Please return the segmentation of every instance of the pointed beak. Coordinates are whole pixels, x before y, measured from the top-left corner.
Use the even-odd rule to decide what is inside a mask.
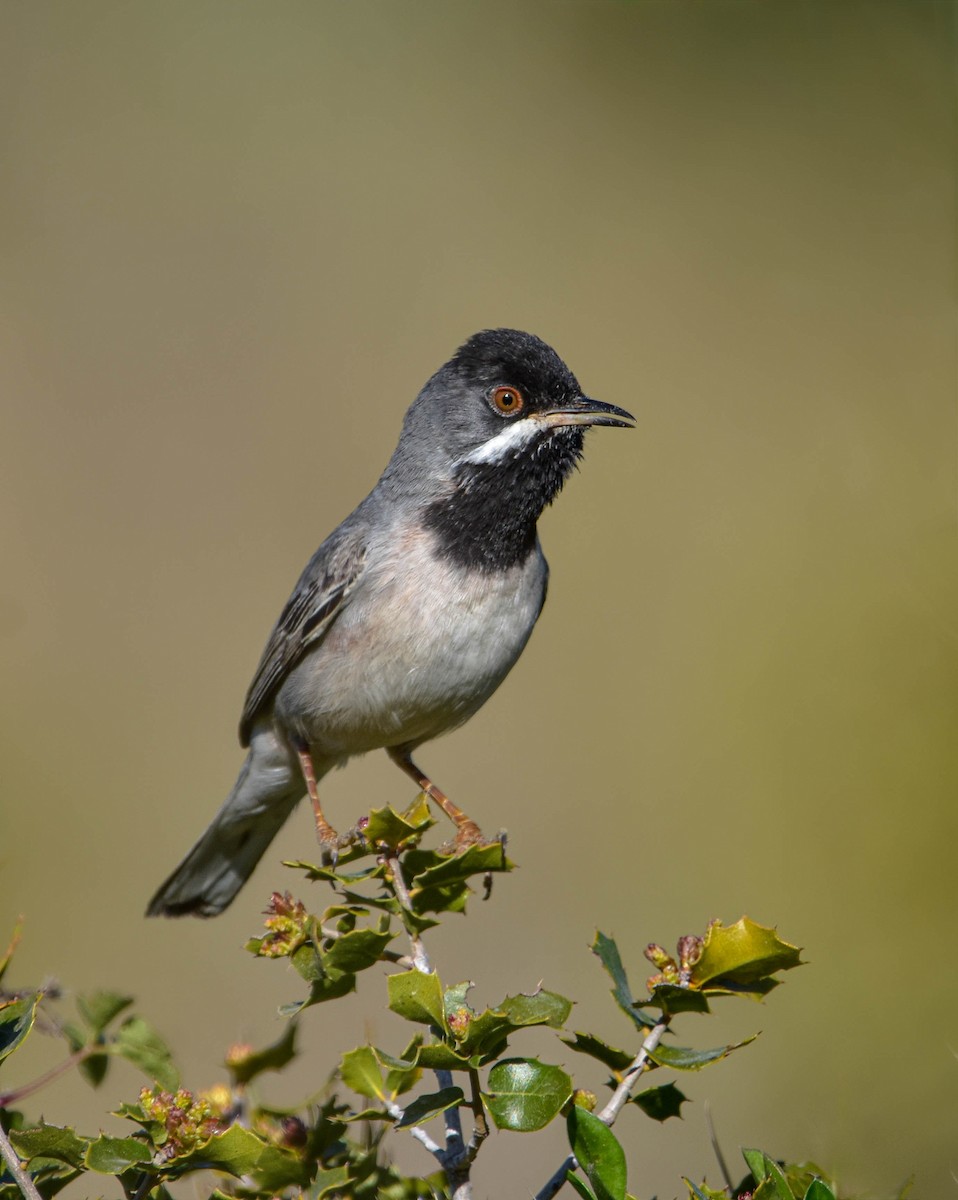
[[[622,408],[586,397],[582,396],[557,408],[535,414],[535,419],[550,427],[573,426],[605,426],[631,428],[635,423],[634,416]]]

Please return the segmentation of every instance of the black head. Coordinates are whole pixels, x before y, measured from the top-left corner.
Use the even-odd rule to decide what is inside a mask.
[[[506,568],[524,560],[534,547],[536,520],[557,494],[582,454],[584,431],[590,425],[629,426],[634,419],[626,411],[583,396],[576,378],[552,348],[533,335],[507,328],[476,333],[427,383],[406,416],[400,442],[383,479],[383,485],[398,484],[402,491],[418,493],[426,524],[437,532],[440,552],[463,565],[486,570]]]

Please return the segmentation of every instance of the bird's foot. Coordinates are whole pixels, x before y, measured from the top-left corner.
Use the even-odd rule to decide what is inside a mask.
[[[352,846],[362,835],[358,829],[354,828],[341,835],[327,824],[323,829],[317,829],[317,838],[320,847],[321,865],[333,868],[337,865],[340,852]]]
[[[486,839],[478,825],[470,819],[466,818],[457,824],[456,836],[439,847],[439,853],[453,855],[461,854],[473,846],[493,844]]]

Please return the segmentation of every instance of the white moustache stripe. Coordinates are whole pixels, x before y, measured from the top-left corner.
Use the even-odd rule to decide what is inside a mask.
[[[490,464],[500,462],[509,456],[518,452],[544,429],[541,423],[532,417],[526,417],[508,425],[499,433],[456,462],[455,466],[466,464]]]

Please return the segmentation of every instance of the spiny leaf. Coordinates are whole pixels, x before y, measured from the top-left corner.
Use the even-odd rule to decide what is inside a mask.
[[[95,1034],[100,1034],[113,1019],[133,1003],[132,997],[108,991],[98,991],[77,997],[77,1008],[82,1018]]]
[[[397,850],[412,842],[418,842],[419,837],[435,822],[429,813],[427,805],[421,804],[401,815],[389,807],[374,809],[370,812],[367,825],[363,832],[368,843]]]
[[[697,1050],[690,1048],[659,1045],[649,1053],[649,1057],[657,1064],[679,1070],[694,1071],[702,1068],[725,1057],[734,1050],[746,1045],[755,1040],[756,1034],[738,1043],[707,1050]]]
[[[692,968],[691,981],[693,987],[702,988],[711,983],[737,988],[744,987],[766,978],[778,971],[791,969],[801,964],[800,949],[780,939],[774,928],[764,927],[743,916],[737,923],[727,927],[718,922],[711,925],[706,934],[701,955]]]
[[[619,1072],[626,1070],[633,1061],[634,1056],[620,1049],[615,1048],[593,1035],[586,1033],[576,1032],[572,1038],[565,1038],[559,1039],[574,1051],[585,1054],[597,1060],[614,1071]]]
[[[397,1122],[396,1129],[403,1128],[420,1124],[445,1111],[462,1103],[464,1099],[463,1091],[457,1087],[448,1087],[437,1092],[419,1096],[406,1108],[401,1119]]]
[[[127,1019],[121,1026],[111,1047],[113,1051],[136,1066],[162,1087],[174,1092],[179,1086],[179,1074],[174,1064],[170,1051],[165,1042],[151,1025],[138,1015]]]
[[[660,1008],[663,1013],[672,1016],[685,1012],[693,1012],[706,1013],[710,1011],[707,998],[702,992],[676,984],[666,982],[658,984],[652,988],[649,1004]]]
[[[688,1188],[691,1200],[728,1200],[728,1193],[724,1190],[717,1191],[709,1188],[703,1184],[701,1187],[695,1184],[686,1177],[682,1177]]]
[[[432,1070],[468,1070],[474,1066],[478,1066],[478,1062],[473,1062],[469,1056],[458,1054],[452,1047],[440,1042],[434,1042],[423,1045],[418,1052],[416,1060],[417,1065]]]
[[[412,1022],[430,1025],[442,1031],[447,1032],[443,1002],[443,991],[438,975],[433,972],[427,973],[413,969],[407,972],[388,976],[387,983],[390,1010]]]
[[[250,1048],[237,1048],[229,1053],[225,1064],[236,1084],[245,1085],[265,1071],[278,1071],[285,1067],[296,1055],[295,1043],[297,1032],[297,1024],[292,1020],[278,1041],[260,1051],[255,1051]]]
[[[34,1023],[37,1005],[42,997],[43,992],[35,992],[0,1005],[0,1062],[13,1052],[29,1033]]]
[[[386,1095],[379,1062],[372,1047],[364,1046],[350,1051],[343,1055],[340,1067],[340,1076],[346,1085],[359,1094],[374,1100],[384,1100]]]
[[[327,972],[342,971],[355,974],[372,966],[381,961],[383,951],[396,934],[389,932],[378,932],[368,929],[357,929],[346,933],[335,940],[330,948],[322,953],[322,963]]]
[[[635,1104],[650,1117],[661,1122],[673,1117],[681,1118],[680,1108],[682,1104],[688,1102],[684,1094],[678,1089],[673,1082],[659,1086],[647,1089],[632,1097],[631,1102]]]
[[[221,1170],[238,1177],[253,1173],[256,1169],[267,1143],[244,1127],[234,1124],[222,1133],[213,1135],[207,1142],[172,1160],[178,1169],[189,1167],[195,1169],[205,1168]]]
[[[113,1138],[102,1134],[88,1145],[85,1156],[85,1164],[87,1168],[101,1174],[118,1175],[132,1167],[140,1167],[151,1162],[152,1154],[148,1146],[142,1141],[135,1138]]]
[[[626,1190],[626,1164],[624,1151],[610,1128],[595,1115],[574,1105],[570,1110],[567,1119],[567,1128],[570,1146],[581,1168],[587,1175],[598,1200],[625,1200]]]
[[[488,1078],[488,1091],[482,1093],[483,1100],[498,1128],[522,1132],[531,1132],[541,1129],[556,1116],[572,1095],[572,1080],[561,1068],[541,1063],[535,1059],[508,1059],[498,1063],[490,1070]]]
[[[559,994],[539,988],[535,993],[507,996],[497,1008],[504,1013],[515,1028],[542,1025],[557,1029],[562,1028],[571,1013],[572,1002]]]
[[[649,1028],[655,1023],[635,1007],[634,1000],[616,942],[598,930],[591,948],[600,961],[613,982],[612,994],[618,1005],[639,1029]]]
[[[514,864],[506,858],[501,845],[497,843],[471,846],[461,853],[445,855],[432,851],[414,851],[407,854],[403,861],[404,868],[410,877],[409,884],[411,891],[445,887],[465,882],[476,875],[488,872],[507,872],[514,869]]]
[[[37,1157],[52,1159],[66,1163],[73,1168],[81,1168],[84,1164],[86,1151],[91,1139],[78,1135],[72,1128],[49,1125],[41,1121],[40,1125],[33,1128],[10,1131],[9,1138],[22,1159],[29,1161]]]

